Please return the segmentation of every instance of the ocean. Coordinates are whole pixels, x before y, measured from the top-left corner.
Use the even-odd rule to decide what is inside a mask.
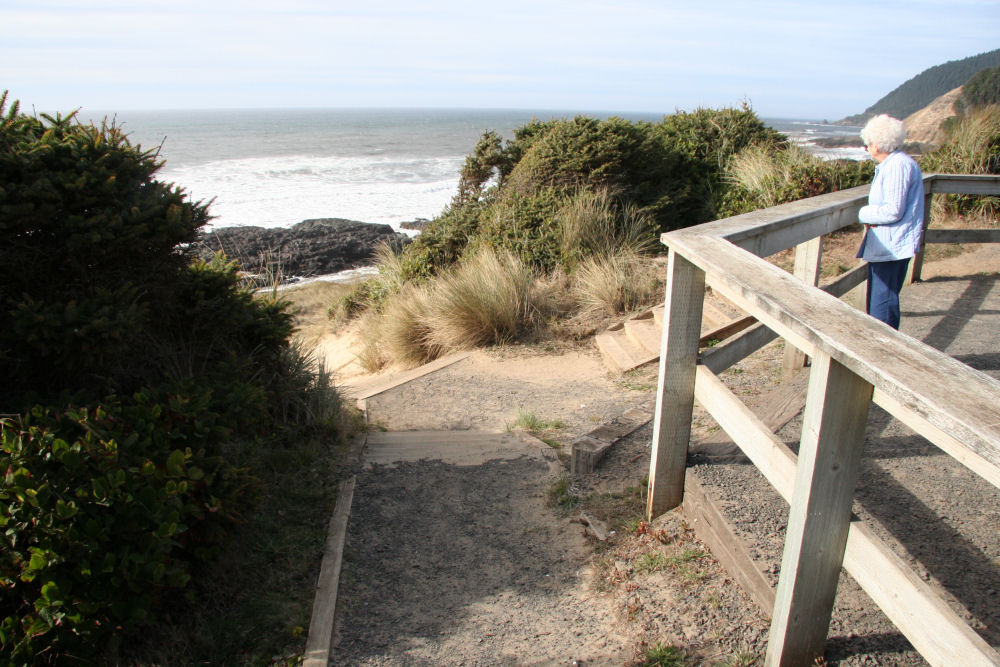
[[[462,165],[484,131],[492,130],[509,139],[515,129],[535,119],[570,118],[580,113],[597,117],[619,116],[631,120],[660,121],[663,114],[605,113],[557,111],[402,109],[288,109],[274,110],[136,111],[114,113],[113,118],[128,134],[132,143],[159,150],[164,163],[158,178],[182,186],[194,200],[211,200],[212,227],[236,226],[287,227],[306,219],[329,217],[388,224],[398,230],[402,223],[439,216],[455,194]],[[861,158],[865,152],[857,149],[823,149],[808,143],[818,137],[856,135],[860,129],[813,120],[764,119],[768,124],[824,158],[842,157]],[[100,120],[105,113],[81,114],[81,119]]]

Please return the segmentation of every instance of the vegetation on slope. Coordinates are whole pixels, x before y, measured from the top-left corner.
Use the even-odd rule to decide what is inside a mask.
[[[995,67],[982,70],[975,74],[963,85],[961,95],[955,104],[956,111],[963,114],[968,110],[1000,104],[1000,65]]]
[[[661,250],[658,233],[786,201],[869,182],[872,166],[851,162],[825,162],[789,146],[785,138],[765,125],[750,108],[743,108],[680,112],[657,123],[633,123],[617,118],[602,120],[585,117],[531,123],[515,131],[513,139],[505,143],[497,134],[488,131],[466,160],[455,200],[401,255],[381,254],[379,276],[365,283],[332,310],[341,316],[366,311],[364,365],[373,370],[388,362],[415,364],[462,347],[508,342],[532,336],[548,327],[559,329],[569,324],[581,335],[591,332],[597,323],[649,304],[661,291],[654,255]],[[740,180],[753,156],[772,171],[752,185]],[[518,294],[487,303],[491,280]],[[500,306],[508,311],[501,319],[496,312]],[[505,326],[483,325],[495,319]]]
[[[5,321],[0,336],[0,538],[0,661],[17,663],[118,662],[112,653],[141,629],[178,615],[206,589],[205,573],[252,507],[253,495],[266,495],[271,484],[260,466],[268,450],[283,447],[293,434],[321,433],[335,443],[339,408],[327,376],[317,371],[290,341],[292,322],[284,302],[256,298],[241,286],[235,265],[193,263],[183,250],[210,216],[205,204],[191,202],[180,189],[154,179],[160,165],[154,153],[132,145],[114,124],[82,125],[73,117],[28,116],[0,95],[0,303]]]
[[[952,61],[929,68],[902,84],[866,109],[864,113],[846,118],[843,122],[850,124],[862,124],[872,116],[883,113],[902,119],[926,106],[938,97],[966,83],[977,72],[1000,65],[1000,48],[960,60]]]

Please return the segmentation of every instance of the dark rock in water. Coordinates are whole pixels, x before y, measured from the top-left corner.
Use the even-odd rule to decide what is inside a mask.
[[[407,235],[396,232],[388,224],[377,224],[334,218],[308,219],[289,228],[235,227],[219,228],[202,234],[193,247],[199,257],[208,261],[220,250],[231,259],[237,259],[244,270],[251,273],[263,273],[285,280],[295,276],[304,277],[334,273],[371,264],[374,253],[380,243],[385,242],[398,249],[410,241]]]

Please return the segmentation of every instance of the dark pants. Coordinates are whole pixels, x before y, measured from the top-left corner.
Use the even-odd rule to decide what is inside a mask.
[[[866,309],[869,314],[879,320],[898,330],[900,321],[900,315],[899,294],[904,282],[910,259],[892,261],[874,262],[868,262],[868,281]]]

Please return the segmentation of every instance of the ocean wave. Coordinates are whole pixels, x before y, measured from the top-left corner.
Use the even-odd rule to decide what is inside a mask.
[[[302,156],[221,160],[163,170],[159,177],[183,187],[194,200],[214,200],[210,210],[214,218],[212,226],[252,225],[265,227],[288,226],[308,218],[335,217],[390,224],[398,230],[400,223],[420,218],[433,218],[441,212],[457,191],[458,176],[464,157],[410,157],[398,156],[324,157]]]

